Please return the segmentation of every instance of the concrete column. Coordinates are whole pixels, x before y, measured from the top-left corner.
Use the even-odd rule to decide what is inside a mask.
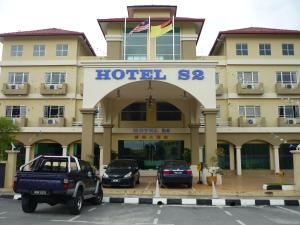
[[[229,146],[229,150],[230,164],[230,170],[235,170],[235,167],[234,162],[235,164],[234,159],[234,153],[235,155],[234,148],[234,147],[231,143]]]
[[[16,173],[16,169],[17,155],[19,152],[20,151],[15,151],[9,150],[5,152],[8,154],[7,164],[6,162],[5,177],[5,188],[11,188],[13,187],[13,183],[14,177]]]
[[[87,108],[89,109],[82,109],[80,110],[82,114],[82,123],[83,121],[82,128],[82,138],[81,155],[81,159],[86,161],[90,161],[93,156],[94,144],[94,115],[96,110],[92,108]]]
[[[104,171],[106,171],[102,168],[106,165],[103,164],[103,148],[100,144],[99,147],[99,170],[100,176],[102,176]]]
[[[26,150],[25,155],[25,164],[29,162],[31,159],[31,146],[24,146]]]
[[[275,170],[275,174],[280,172],[280,168],[279,153],[279,146],[275,146],[273,147],[274,149],[274,162]]]
[[[69,146],[62,146],[63,150],[62,152],[62,156],[67,156],[67,147]]]
[[[203,113],[205,116],[205,145],[206,157],[205,161],[208,162],[210,161],[211,157],[215,155],[215,152],[217,148],[217,142],[216,123],[216,116],[217,110],[215,109],[205,109],[204,108]]]
[[[269,147],[269,152],[270,164],[270,168],[271,170],[275,170],[274,165],[274,154],[275,148],[274,151],[271,145]]]
[[[236,165],[237,175],[242,175],[241,159],[241,146],[236,146]]]
[[[191,142],[191,164],[193,165],[197,165],[199,161],[199,130],[200,124],[190,124]]]
[[[104,130],[103,137],[103,164],[106,165],[111,161],[111,157],[112,139],[112,129],[113,125],[111,124],[102,124]]]
[[[296,191],[300,191],[300,172],[299,174],[300,168],[300,151],[298,150],[292,150],[294,151],[290,151],[293,155],[294,172],[294,179],[295,189]]]
[[[203,162],[203,154],[204,146],[199,146],[199,154],[198,152],[199,156],[199,162]]]

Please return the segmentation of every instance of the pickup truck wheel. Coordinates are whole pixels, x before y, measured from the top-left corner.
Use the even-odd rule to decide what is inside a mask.
[[[76,215],[80,214],[81,208],[82,208],[83,200],[82,192],[80,191],[78,191],[75,198],[71,198],[68,202],[67,204],[70,212],[71,214]]]
[[[37,201],[34,199],[35,198],[29,195],[22,195],[22,210],[26,213],[30,213],[34,212],[37,206]]]
[[[95,197],[92,198],[92,203],[95,205],[100,205],[102,203],[103,197],[103,192],[102,187],[100,187],[98,192],[95,196]]]

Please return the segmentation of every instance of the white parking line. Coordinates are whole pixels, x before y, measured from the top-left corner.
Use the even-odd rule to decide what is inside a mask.
[[[147,186],[145,187],[144,192],[148,190],[152,182],[148,182]]]
[[[300,212],[298,211],[297,211],[290,209],[279,206],[276,206],[276,207],[281,209],[295,214],[300,215]]]
[[[157,213],[159,216],[161,214],[161,210],[158,210]]]
[[[81,216],[79,215],[76,216],[68,220],[68,222],[71,222],[75,220]]]
[[[224,212],[228,215],[231,216],[233,215],[228,211],[225,210]]]
[[[153,224],[158,224],[158,218],[155,218],[153,222]]]
[[[97,208],[95,207],[90,209],[89,208],[88,212],[91,212],[95,210]]]
[[[6,214],[8,212],[4,211],[6,212],[0,212],[0,215]]]
[[[6,219],[8,217],[0,217],[0,219]]]
[[[239,220],[237,220],[235,221],[241,225],[246,225],[246,224]]]

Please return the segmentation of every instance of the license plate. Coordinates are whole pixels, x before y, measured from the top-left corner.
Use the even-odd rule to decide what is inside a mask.
[[[112,182],[119,182],[119,179],[113,179]]]
[[[177,174],[182,174],[182,172],[177,172],[179,171],[173,173]]]
[[[33,195],[46,195],[49,193],[47,191],[41,190],[35,190],[34,192],[33,190]]]

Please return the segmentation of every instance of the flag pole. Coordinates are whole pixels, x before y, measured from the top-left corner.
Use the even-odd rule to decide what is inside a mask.
[[[148,40],[149,44],[148,42],[149,55],[148,53],[149,57],[148,60],[152,59],[151,58],[151,47],[150,49],[151,42],[151,38],[150,37],[151,33],[150,28],[151,30],[151,19],[149,15],[149,25],[148,32],[148,36],[149,42]]]
[[[175,26],[174,21],[174,14],[172,20],[172,24],[173,28],[172,26],[173,30],[173,60],[175,60],[175,38],[174,34],[175,30],[174,32],[175,28],[174,24]]]
[[[126,21],[127,23],[126,18],[125,16],[124,23],[124,34],[123,49],[123,60],[125,60],[126,56]]]

